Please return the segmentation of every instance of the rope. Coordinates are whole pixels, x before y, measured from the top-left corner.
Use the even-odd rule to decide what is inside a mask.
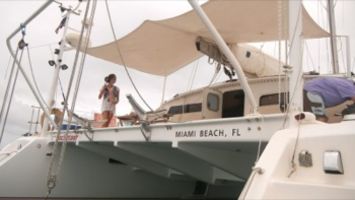
[[[246,199],[246,195],[247,195],[250,189],[251,183],[252,183],[254,179],[256,174],[263,174],[264,172],[262,168],[258,167],[253,167],[252,170],[251,175],[248,177],[250,177],[244,187],[244,189],[241,194],[239,198],[238,199],[244,200]]]
[[[296,140],[295,143],[293,150],[293,152],[291,162],[291,168],[292,168],[288,176],[289,178],[296,170],[295,157],[298,144],[299,143],[300,129],[301,120],[299,119],[298,118],[297,134]]]
[[[188,91],[191,91],[193,86],[193,83],[195,79],[197,72],[197,71],[199,67],[199,65],[200,59],[197,59],[197,61],[195,63],[192,74],[191,74],[188,84]]]
[[[262,136],[260,131],[260,135],[258,143],[258,147],[257,152],[255,164],[259,159],[261,154],[261,150]],[[265,125],[264,124],[264,115],[261,115],[261,126]]]
[[[106,11],[107,11],[108,16],[112,33],[115,41],[116,41],[115,44],[116,50],[119,55],[121,60],[122,60],[122,64],[124,67],[126,73],[130,81],[136,92],[145,105],[149,108],[150,111],[154,111],[153,110],[149,105],[146,100],[145,100],[136,86],[128,70],[128,68],[126,64],[123,56],[118,43],[117,41],[118,41],[113,24],[113,19],[112,21],[111,13],[109,7],[108,2],[109,1],[105,0]]]
[[[37,91],[39,98],[40,96],[40,99],[49,111],[49,107],[43,97],[38,86],[34,73],[32,62],[30,54],[30,50],[28,46],[26,46],[28,60],[29,64],[29,69],[30,67],[31,74],[36,91],[37,89],[36,93]]]
[[[19,70],[19,68],[17,68],[12,86],[8,103],[4,117],[4,118],[1,130],[0,137],[0,145],[3,137],[3,136],[6,125],[7,120],[9,112],[11,105],[14,92],[17,81]],[[23,50],[22,48],[20,55],[19,62],[21,62],[23,54]],[[4,99],[3,105],[5,105],[6,101],[6,99]],[[6,91],[6,97],[8,92],[9,91]],[[3,114],[3,110],[0,111],[2,111],[1,114]]]

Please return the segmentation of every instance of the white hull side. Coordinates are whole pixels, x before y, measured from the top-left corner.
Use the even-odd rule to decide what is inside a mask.
[[[297,127],[280,131],[273,136],[256,166],[256,170],[250,177],[239,199],[354,199],[355,195],[355,164],[353,154],[355,150],[354,142],[355,140],[354,125],[355,121],[343,121],[345,122],[334,124],[304,124],[297,128]],[[344,170],[344,174],[337,174],[325,173],[323,165],[324,151],[340,151]],[[307,150],[312,156],[312,167],[301,166],[299,159],[300,152]],[[291,163],[292,158],[298,131],[299,131],[299,138],[295,153],[295,168],[293,169]],[[257,174],[258,170],[263,171]]]
[[[150,140],[146,141],[139,126],[108,129],[95,129],[84,134],[84,130],[70,133],[68,146],[57,185],[49,197],[70,198],[136,198],[140,199],[149,198],[157,199],[180,198],[186,199],[200,197],[218,199],[231,199],[239,194],[249,174],[257,156],[259,143],[261,147],[260,152],[268,140],[282,125],[283,115],[273,115],[269,116],[253,116],[238,118],[207,120],[184,123],[176,123],[150,125]],[[52,157],[46,154],[51,153],[55,138],[50,135],[45,138],[33,136],[19,139],[3,149],[0,153],[0,180],[0,197],[45,197],[47,193],[46,183],[49,167]],[[110,157],[128,165],[108,163]],[[203,182],[206,187],[197,192],[197,182]],[[7,155],[2,153],[7,151],[15,151]],[[19,149],[19,143],[23,143]]]
[[[109,164],[108,159],[69,145],[56,188],[52,192],[51,197],[89,197],[108,198],[116,197],[137,198],[141,197],[148,198],[180,197],[185,195],[192,194],[194,187],[194,182],[190,181],[176,181],[165,179],[143,172],[136,172],[126,165]],[[45,154],[52,150],[48,147],[48,141],[43,140],[33,140],[19,152],[0,166],[0,191],[1,197],[45,197],[47,193],[46,182],[51,157]],[[40,143],[41,148],[38,148]]]
[[[68,144],[68,146],[62,168],[56,188],[52,192],[50,198],[106,198],[125,199],[129,198],[142,199],[187,199],[192,198],[195,188],[196,180],[190,179],[172,179],[160,177],[144,171],[135,169],[127,165],[113,164],[108,162],[108,158],[85,150],[73,144]],[[52,144],[45,138],[30,137],[28,138],[21,138],[13,143],[28,143],[22,146],[20,150],[0,159],[0,198],[42,198],[46,196],[47,192],[46,182],[51,156],[45,155],[51,151]],[[233,196],[241,190],[242,184],[239,188],[234,185],[224,186],[220,186],[216,185],[209,188],[210,197],[228,198]]]

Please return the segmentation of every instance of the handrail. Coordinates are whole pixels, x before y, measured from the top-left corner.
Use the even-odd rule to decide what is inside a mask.
[[[41,101],[39,96],[36,91],[29,78],[23,68],[21,64],[17,59],[15,56],[15,54],[11,45],[11,40],[17,33],[21,31],[22,27],[26,26],[28,24],[48,7],[54,0],[49,0],[46,2],[34,13],[23,23],[16,29],[11,34],[6,40],[6,43],[9,51],[11,55],[14,59],[14,61],[17,65],[20,71],[31,90],[39,104],[43,111],[46,117],[49,121],[54,127],[57,127],[56,123],[50,118],[50,115],[45,106]]]

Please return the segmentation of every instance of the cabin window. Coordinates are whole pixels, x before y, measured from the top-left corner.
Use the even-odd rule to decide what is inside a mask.
[[[202,108],[202,104],[200,103],[197,103],[193,104],[189,104],[182,106],[184,105],[173,106],[169,108],[168,114],[173,115],[179,114],[186,113],[201,112]]]
[[[219,110],[219,96],[215,94],[211,93],[210,92],[207,96],[207,106],[209,110],[214,111],[215,111],[215,112]]]
[[[182,112],[182,107],[180,104],[179,106],[175,106],[171,107],[170,108],[168,112],[168,114],[173,115],[177,114],[181,114]]]
[[[259,105],[261,106],[278,105],[279,103],[279,94],[277,93],[275,94],[270,94],[261,96],[259,100]],[[285,93],[281,93],[281,96],[280,109],[283,113],[286,107],[285,102]],[[287,93],[287,97],[289,100],[289,93]]]
[[[202,109],[202,104],[200,103],[198,104],[190,104],[183,106],[185,107],[184,112],[187,113],[196,112],[200,112]]]
[[[245,96],[243,90],[234,90],[232,91],[228,91],[223,93],[222,110],[222,117],[224,118],[239,117],[244,116],[244,104]]]

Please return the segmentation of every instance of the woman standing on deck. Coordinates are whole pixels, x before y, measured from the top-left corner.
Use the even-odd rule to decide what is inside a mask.
[[[100,100],[103,96],[102,107],[102,116],[105,121],[106,119],[106,121],[103,125],[103,127],[108,127],[115,113],[115,109],[116,105],[119,101],[119,89],[118,87],[114,85],[117,79],[115,74],[111,74],[104,78],[105,84],[101,89],[98,97]]]

